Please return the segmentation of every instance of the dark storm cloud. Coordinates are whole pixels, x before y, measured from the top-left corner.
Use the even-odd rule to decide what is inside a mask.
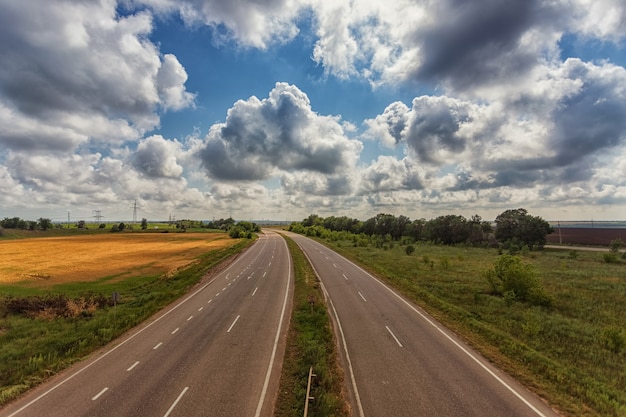
[[[330,175],[343,171],[354,164],[362,147],[361,143],[346,138],[337,118],[317,115],[311,109],[308,97],[296,87],[283,83],[277,83],[268,98],[262,100],[252,97],[248,101],[239,100],[228,112],[226,122],[212,127],[206,139],[205,145],[199,154],[204,166],[212,177],[225,180],[255,180],[268,178],[276,169],[286,171],[305,170]]]
[[[602,150],[613,148],[626,140],[626,71],[622,68],[607,66],[599,67],[584,63],[577,59],[570,59],[564,65],[566,76],[570,79],[579,80],[582,85],[578,92],[565,98],[555,110],[552,117],[555,122],[552,142],[557,152],[556,163],[562,166],[569,165],[584,157]]]
[[[467,90],[474,86],[501,80],[525,72],[538,62],[539,57],[535,51],[529,50],[520,44],[521,37],[539,21],[548,22],[555,12],[538,0],[477,0],[473,1],[449,0],[438,4],[437,24],[432,27],[416,31],[416,41],[421,44],[422,64],[416,71],[415,76],[418,80],[445,80],[453,87],[460,90]]]

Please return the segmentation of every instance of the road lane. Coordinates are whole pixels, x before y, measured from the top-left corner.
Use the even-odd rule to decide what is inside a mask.
[[[273,232],[267,232],[224,271],[134,331],[125,339],[114,343],[85,362],[77,365],[0,410],[0,416],[180,416],[201,415],[224,416],[271,416],[276,394],[293,289],[290,257],[284,240]]]
[[[542,401],[504,373],[496,369],[477,353],[419,308],[406,300],[393,290],[351,262],[315,241],[302,236],[289,234],[307,254],[321,280],[326,293],[337,332],[355,415],[360,416],[512,416],[553,417],[558,415]]]

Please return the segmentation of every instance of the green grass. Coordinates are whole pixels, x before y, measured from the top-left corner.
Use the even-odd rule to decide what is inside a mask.
[[[246,239],[226,248],[209,252],[200,258],[198,262],[170,277],[156,276],[137,277],[112,283],[107,279],[89,283],[72,283],[60,284],[44,290],[17,284],[0,286],[0,374],[0,406],[64,368],[79,360],[151,316],[186,292],[204,276],[210,269],[249,246],[254,241]],[[60,294],[74,300],[85,299],[88,292],[112,297],[113,290],[121,295],[120,304],[90,312],[84,312],[74,317],[49,317],[31,318],[17,314],[9,314],[7,310],[8,297],[19,298],[54,296]]]
[[[490,295],[483,272],[492,266],[498,255],[498,250],[466,247],[452,247],[418,244],[414,253],[407,256],[405,248],[397,244],[390,248],[356,247],[349,241],[324,242],[364,266],[422,306],[508,372],[521,380],[567,416],[626,416],[626,263],[605,263],[601,253],[580,251],[574,259],[567,251],[548,250],[528,253],[522,258],[537,269],[546,292],[555,300],[549,309]]]
[[[308,417],[335,416],[340,417],[349,415],[347,404],[342,397],[343,375],[339,367],[335,343],[329,317],[315,274],[307,260],[297,245],[290,239],[285,236],[293,259],[295,278],[293,309],[287,340],[287,345],[274,417],[283,417],[302,416],[304,411],[307,384],[310,366],[316,376],[312,379],[311,396],[315,398],[309,402]]]

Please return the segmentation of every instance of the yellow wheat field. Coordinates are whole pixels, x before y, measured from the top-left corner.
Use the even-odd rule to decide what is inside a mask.
[[[92,281],[107,277],[123,279],[140,276],[170,273],[195,261],[198,256],[209,251],[235,244],[237,241],[222,234],[186,233],[155,233],[147,234],[136,233],[132,234],[109,234],[0,241],[0,283],[12,283],[20,281],[28,281],[51,285],[65,282]]]

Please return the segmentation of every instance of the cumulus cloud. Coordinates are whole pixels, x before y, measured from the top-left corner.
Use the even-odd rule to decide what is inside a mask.
[[[151,14],[144,12],[123,16],[116,15],[116,2],[111,0],[82,3],[67,1],[53,2],[36,0],[27,3],[5,2],[0,3],[0,53],[4,59],[0,70],[0,120],[9,128],[0,132],[0,142],[10,147],[49,150],[67,150],[93,139],[113,143],[136,139],[159,124],[159,112],[192,105],[194,96],[185,90],[186,72],[174,55],[161,55],[157,46],[147,39],[153,27]]]
[[[285,83],[277,83],[267,98],[260,100],[254,97],[236,102],[228,112],[226,121],[212,126],[206,138],[206,144],[199,154],[203,164],[210,176],[224,180],[253,180],[266,179],[277,171],[305,170],[331,175],[341,172],[354,165],[362,148],[362,143],[345,137],[345,131],[337,117],[319,115],[312,111],[307,95],[296,87]]]
[[[317,173],[295,172],[297,173],[286,173],[282,175],[280,180],[283,191],[288,195],[304,195],[327,196],[350,195],[353,191],[354,178],[347,174],[327,176]]]
[[[179,178],[183,172],[183,167],[177,163],[177,154],[181,154],[181,144],[177,141],[169,141],[158,135],[153,135],[142,141],[138,144],[133,160],[135,168],[149,177],[160,177]]]
[[[359,190],[359,194],[364,194],[405,190],[421,190],[423,186],[421,177],[424,175],[411,159],[405,158],[401,160],[388,156],[380,156],[377,160],[362,170]]]
[[[626,69],[609,63],[592,64],[576,59],[569,59],[561,64],[544,66],[536,73],[532,88],[517,91],[515,86],[511,95],[501,94],[501,98],[480,103],[443,96],[423,96],[415,98],[410,109],[401,103],[392,103],[381,115],[366,121],[369,136],[377,135],[383,143],[406,147],[408,156],[423,170],[419,182],[424,188],[455,191],[495,189],[500,187],[531,188],[541,184],[577,184],[597,180],[596,172],[607,163],[605,155],[613,153],[626,143]],[[371,178],[370,183],[392,184],[379,189],[400,189],[398,182],[403,176],[401,161],[389,161],[381,158],[365,170],[364,178]],[[441,170],[454,172],[442,175]],[[365,190],[377,189],[372,185]]]
[[[147,5],[158,13],[178,13],[183,20],[188,26],[207,25],[215,28],[215,40],[233,40],[242,45],[264,49],[273,43],[281,43],[292,39],[299,32],[294,21],[302,7],[301,2],[294,0],[268,0],[254,1],[236,0],[230,1],[210,0],[137,0],[135,2],[139,4]]]
[[[380,140],[387,145],[398,144],[405,144],[409,152],[419,161],[423,163],[438,165],[459,161],[468,146],[479,146],[487,132],[496,128],[499,120],[491,115],[489,110],[484,106],[468,101],[445,96],[422,96],[414,98],[410,109],[402,103],[396,102],[388,106],[381,115],[365,121],[368,131],[366,135],[370,137],[379,135]]]

